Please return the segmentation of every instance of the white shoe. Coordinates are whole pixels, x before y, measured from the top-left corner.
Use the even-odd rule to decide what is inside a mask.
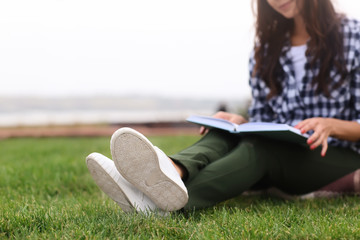
[[[145,195],[122,177],[116,168],[113,161],[105,156],[101,154],[97,153],[91,153],[86,159],[86,163],[89,170],[92,176],[99,188],[118,204],[124,212],[131,212],[135,210],[139,212],[143,212],[145,213],[159,210],[153,202]]]
[[[121,128],[115,132],[112,136],[110,144],[111,148],[111,153],[116,167],[123,177],[146,195],[160,208],[166,211],[171,211],[178,210],[184,207],[188,200],[187,190],[180,176],[168,157],[159,149],[153,146],[149,140],[141,134],[134,130],[129,128]]]

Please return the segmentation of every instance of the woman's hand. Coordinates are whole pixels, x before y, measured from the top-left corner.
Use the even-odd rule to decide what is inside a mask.
[[[294,127],[300,129],[301,133],[305,133],[311,130],[315,131],[309,138],[307,142],[310,146],[311,149],[315,149],[320,145],[322,145],[321,155],[324,157],[328,148],[327,139],[329,136],[337,138],[343,140],[354,142],[360,141],[360,124],[355,121],[350,121],[342,120],[334,118],[309,118],[302,121]]]
[[[218,112],[212,116],[212,117],[226,120],[236,124],[240,124],[248,122],[247,121],[245,118],[240,115],[226,112],[220,111]],[[207,132],[207,129],[205,127],[201,127],[200,130],[200,134],[203,134]]]
[[[334,121],[336,119],[326,118],[321,118],[317,117],[319,118],[313,118],[307,119],[302,121],[294,127],[301,131],[301,133],[305,133],[313,129],[314,133],[308,138],[307,143],[310,147],[310,149],[314,149],[321,145],[322,145],[321,155],[324,157],[328,148],[328,144],[327,140],[329,136],[332,136],[333,132],[334,124],[335,126]]]
[[[360,124],[355,121],[349,121],[332,118],[317,118],[312,118],[304,120],[295,126],[295,128],[298,128],[303,134],[313,129],[314,133],[308,138],[307,142],[310,146],[311,149],[314,149],[320,145],[322,145],[321,155],[324,157],[328,148],[327,139],[329,136],[337,138],[343,140],[357,142],[355,141],[360,141]]]

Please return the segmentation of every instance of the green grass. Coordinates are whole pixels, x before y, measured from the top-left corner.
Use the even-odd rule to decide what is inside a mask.
[[[204,239],[360,239],[360,199],[356,197],[346,197],[327,200],[285,201],[279,199],[260,197],[239,197],[205,210],[188,213],[172,213],[169,217],[145,216],[138,214],[124,214],[121,209],[97,188],[86,168],[85,158],[90,152],[97,151],[109,156],[109,138],[42,138],[38,139],[10,139],[0,141],[0,238],[59,239]],[[175,152],[193,143],[198,137],[180,136],[178,137],[152,137],[151,141],[170,154]]]

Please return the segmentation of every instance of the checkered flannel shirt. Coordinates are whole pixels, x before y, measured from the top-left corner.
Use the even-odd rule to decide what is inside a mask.
[[[318,74],[320,68],[310,69],[309,57],[305,66],[305,75],[301,83],[296,83],[294,68],[289,51],[290,45],[284,46],[282,54],[279,59],[280,64],[283,68],[282,93],[266,101],[266,97],[270,91],[263,80],[257,76],[252,76],[253,71],[255,64],[254,54],[253,52],[249,62],[250,76],[250,83],[253,98],[249,111],[250,121],[258,121],[279,123],[283,123],[294,126],[301,121],[308,118],[317,117],[335,118],[345,120],[360,122],[360,21],[344,18],[341,25],[344,36],[344,48],[346,65],[348,72],[347,78],[340,87],[332,91],[329,98],[321,94],[315,94],[316,86],[312,86],[311,82],[314,76]],[[360,142],[352,142],[340,140],[329,137],[328,141],[330,146],[338,146],[350,148],[359,153],[360,153]],[[341,79],[336,69],[332,69],[330,75],[333,80],[332,84],[336,84]]]

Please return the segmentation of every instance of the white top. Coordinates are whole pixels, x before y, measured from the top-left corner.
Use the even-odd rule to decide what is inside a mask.
[[[304,45],[296,46],[292,46],[290,49],[290,53],[294,68],[295,74],[295,78],[297,83],[301,83],[302,80],[305,75],[305,71],[306,57],[305,53],[307,48],[307,46],[305,43]]]

